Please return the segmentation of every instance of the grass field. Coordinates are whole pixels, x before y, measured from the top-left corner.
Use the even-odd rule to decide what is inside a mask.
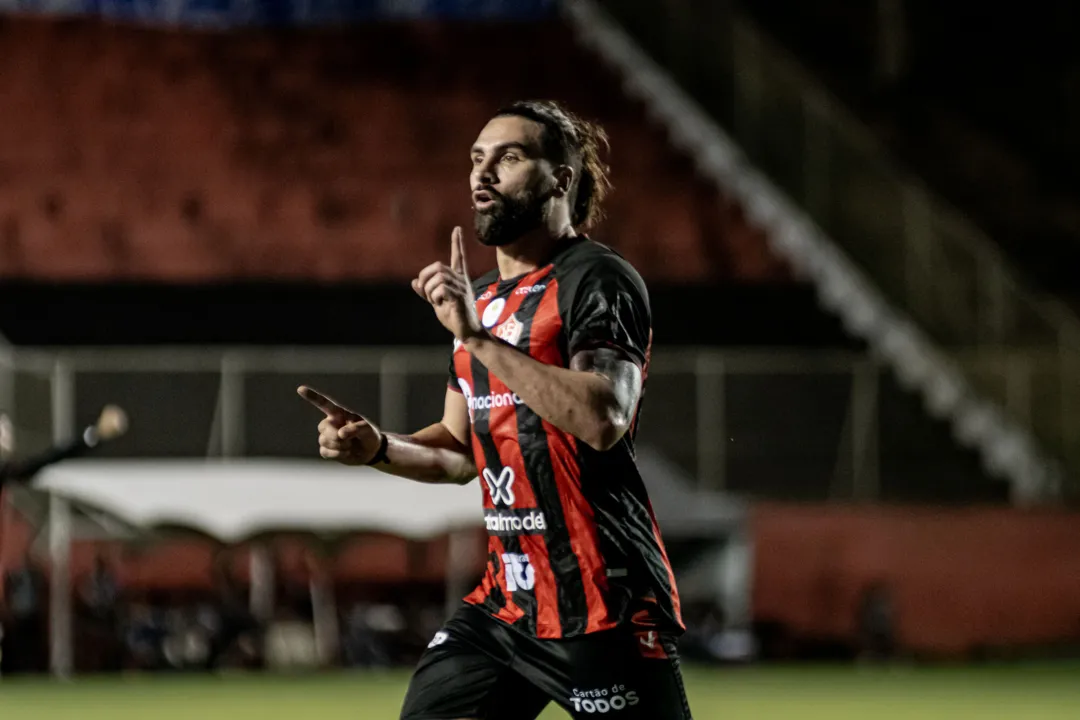
[[[847,720],[950,719],[1077,720],[1080,716],[1080,664],[978,668],[859,670],[848,668],[763,668],[718,670],[694,668],[687,669],[688,692],[696,720]],[[340,674],[309,677],[286,676],[90,678],[68,683],[8,679],[0,682],[0,718],[26,720],[264,720],[395,720],[408,674],[396,672],[387,674]],[[550,720],[567,717],[553,707],[542,718]]]

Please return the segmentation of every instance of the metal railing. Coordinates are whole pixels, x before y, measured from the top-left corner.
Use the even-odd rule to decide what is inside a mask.
[[[699,487],[773,498],[819,500],[935,500],[942,477],[976,490],[984,500],[990,483],[945,437],[928,449],[924,411],[871,358],[851,353],[732,351],[660,349],[653,361],[644,402],[639,445],[656,451]],[[393,431],[409,431],[430,424],[441,415],[449,355],[443,350],[396,348],[350,349],[150,349],[13,350],[1,355],[0,376],[5,377],[0,409],[14,416],[21,454],[71,436],[81,422],[90,422],[104,403],[119,403],[133,418],[128,436],[102,449],[104,456],[317,457],[315,425],[319,415],[296,396],[294,388],[303,383],[313,385]]]
[[[664,2],[657,0],[606,0],[600,3],[722,123],[756,166],[771,177],[878,284],[882,292],[966,366],[973,381],[1005,410],[1015,411],[1017,379],[1037,366],[1030,414],[1013,416],[1028,419],[1045,448],[1062,459],[1076,477],[1080,470],[1080,321],[1067,307],[1038,296],[1026,288],[996,246],[969,219],[937,197],[890,155],[879,141],[795,59],[728,3]]]

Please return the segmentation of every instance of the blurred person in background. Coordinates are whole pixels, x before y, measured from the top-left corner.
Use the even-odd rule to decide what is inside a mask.
[[[3,627],[2,674],[14,674],[20,672],[43,672],[47,670],[47,628],[45,604],[46,585],[44,575],[27,551],[22,568],[5,574],[5,617],[0,622]],[[15,427],[7,414],[0,414],[0,505],[6,500],[3,495],[5,486],[27,483],[43,468],[66,459],[82,455],[99,446],[101,442],[112,440],[124,434],[128,426],[127,414],[120,408],[109,404],[102,410],[96,422],[70,441],[56,445],[39,454],[23,460],[15,459]]]
[[[173,605],[164,611],[164,635],[161,646],[162,657],[166,668],[182,671],[200,670],[205,667],[209,650],[209,644],[207,636],[198,616],[198,609],[194,607]]]
[[[682,640],[681,647],[684,656],[696,662],[717,662],[720,658],[716,650],[717,641],[722,636],[724,629],[724,615],[722,607],[716,602],[710,600],[684,605],[684,616],[687,627],[687,631]]]
[[[44,673],[48,668],[47,635],[47,579],[29,550],[24,555],[21,566],[4,574],[4,603],[5,609],[3,642],[0,674],[6,676],[24,673]]]
[[[684,629],[673,575],[635,459],[635,431],[651,348],[651,315],[647,291],[638,273],[619,254],[579,233],[594,224],[610,185],[601,154],[608,144],[604,131],[552,102],[520,102],[496,112],[469,151],[475,235],[483,245],[496,248],[498,269],[473,282],[469,279],[461,227],[453,231],[448,263],[429,264],[413,282],[413,291],[431,304],[439,321],[455,338],[442,421],[411,435],[391,435],[346,407],[304,386],[298,392],[326,414],[319,426],[320,455],[348,465],[365,465],[422,482],[463,484],[481,474],[485,488],[484,511],[489,534],[489,563],[482,583],[430,643],[410,683],[401,716],[406,720],[437,718],[530,720],[553,700],[577,718],[615,711],[625,720],[690,720],[675,644]]]
[[[272,561],[274,565],[274,604],[272,616],[276,620],[283,620],[313,622],[313,611],[311,597],[311,580],[313,567],[309,562],[306,554],[297,562],[289,563],[281,549],[275,548],[272,553]]]
[[[109,405],[102,410],[95,424],[86,427],[83,432],[69,441],[57,445],[37,455],[21,461],[14,459],[15,443],[14,427],[7,415],[0,415],[0,492],[6,484],[28,482],[41,470],[49,465],[71,458],[80,456],[98,447],[100,443],[118,438],[126,432],[128,427],[128,419],[126,413],[117,406]]]
[[[885,582],[878,581],[871,584],[863,594],[858,610],[857,623],[859,643],[858,656],[860,662],[871,664],[888,662],[896,658],[895,629],[895,613],[891,590]]]
[[[163,669],[167,663],[164,654],[164,644],[168,635],[164,611],[148,602],[140,602],[132,606],[127,621],[125,637],[127,650],[135,669],[151,671]]]
[[[14,427],[10,417],[6,414],[0,414],[0,463],[2,463],[5,470],[0,470],[0,479],[4,476],[8,461],[14,453],[15,441]]]
[[[219,669],[233,663],[248,666],[258,664],[260,653],[263,628],[252,612],[241,584],[236,577],[225,553],[216,559],[213,571],[213,578],[218,614],[217,632],[211,637],[208,652],[205,657],[205,666],[207,670]]]
[[[119,584],[109,563],[103,553],[96,555],[93,569],[80,588],[80,606],[86,639],[93,650],[90,659],[92,672],[118,672],[122,666],[123,649],[120,625],[120,597]]]
[[[376,668],[387,668],[392,664],[390,654],[381,635],[381,628],[373,626],[369,618],[371,608],[366,604],[358,603],[353,606],[345,617],[343,637],[343,656],[347,667]]]

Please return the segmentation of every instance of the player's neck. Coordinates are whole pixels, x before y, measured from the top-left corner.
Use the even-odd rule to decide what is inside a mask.
[[[497,248],[497,262],[501,279],[508,279],[525,275],[550,262],[557,247],[567,240],[576,236],[575,228],[567,224],[560,229],[554,230],[546,227],[540,228],[523,236],[514,242]]]

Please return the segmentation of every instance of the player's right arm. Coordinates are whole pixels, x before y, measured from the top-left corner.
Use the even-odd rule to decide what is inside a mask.
[[[320,456],[351,466],[368,465],[387,473],[421,482],[439,484],[466,484],[478,475],[469,442],[470,423],[467,402],[463,394],[447,389],[443,417],[440,421],[409,435],[385,433],[369,420],[311,388],[301,387],[297,391],[303,398],[321,410],[326,417],[318,424]]]

